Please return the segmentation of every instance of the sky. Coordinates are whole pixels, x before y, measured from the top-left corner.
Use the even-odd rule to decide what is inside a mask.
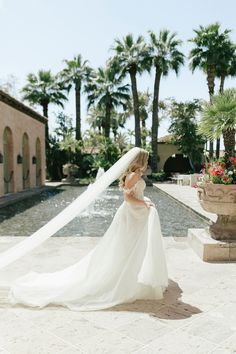
[[[88,61],[93,68],[104,66],[106,61],[112,54],[111,48],[115,38],[120,38],[131,32],[136,37],[141,34],[148,40],[147,32],[151,30],[158,34],[160,30],[165,28],[177,33],[178,38],[182,40],[184,44],[180,48],[186,56],[185,66],[181,69],[177,78],[173,73],[161,80],[160,95],[161,100],[172,96],[179,101],[186,101],[195,98],[207,99],[208,95],[205,75],[197,70],[194,74],[189,70],[187,57],[192,45],[188,40],[194,36],[193,30],[201,25],[206,26],[217,21],[221,24],[222,31],[226,28],[232,29],[231,38],[236,42],[235,18],[236,0],[168,0],[164,1],[154,0],[98,0],[0,0],[0,22],[1,44],[0,67],[0,82],[5,82],[11,74],[17,78],[17,88],[20,89],[26,82],[26,77],[29,72],[36,73],[39,69],[50,70],[55,74],[64,67],[63,59],[71,59],[78,54]],[[152,92],[154,76],[153,72],[137,78],[139,91],[148,90]],[[65,106],[65,112],[74,118],[75,114],[74,96],[72,91]],[[49,111],[50,130],[55,129],[55,114],[59,109],[52,105]],[[86,101],[85,96],[82,100],[82,130],[88,128],[86,121]],[[163,121],[160,127],[159,136],[167,134],[169,122]],[[236,79],[227,79],[225,87],[236,87]],[[134,120],[130,119],[127,125],[129,129],[134,129]],[[218,81],[215,87],[218,91]],[[150,119],[148,125],[152,124]]]

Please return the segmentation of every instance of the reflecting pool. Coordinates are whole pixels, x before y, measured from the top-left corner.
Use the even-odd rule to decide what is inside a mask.
[[[26,236],[33,233],[61,211],[72,201],[86,189],[86,187],[63,186],[58,188],[43,192],[39,195],[35,196],[0,209],[0,236],[6,236],[10,235],[17,236]],[[110,224],[115,212],[123,201],[123,195],[117,187],[109,187],[91,206],[62,229],[54,235],[57,236],[102,236]],[[151,199],[155,204],[159,213],[162,229],[163,236],[186,236],[188,228],[203,228],[208,225],[206,221],[190,210],[186,208],[154,187],[147,187],[144,194]]]

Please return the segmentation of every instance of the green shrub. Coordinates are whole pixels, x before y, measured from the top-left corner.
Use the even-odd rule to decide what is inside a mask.
[[[161,182],[165,180],[166,179],[166,175],[164,171],[161,171],[157,173],[152,173],[151,175],[151,179],[153,179],[155,181]]]

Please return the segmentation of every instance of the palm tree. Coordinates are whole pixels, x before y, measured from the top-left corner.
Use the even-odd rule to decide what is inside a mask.
[[[146,70],[149,70],[150,67],[148,55],[148,48],[144,42],[144,38],[140,36],[135,40],[132,34],[130,33],[121,40],[116,38],[115,43],[112,48],[115,52],[115,56],[110,61],[116,70],[124,76],[128,74],[130,76],[134,110],[135,126],[135,145],[139,147],[141,146],[141,138],[140,119],[139,104],[137,84],[136,75],[142,73]]]
[[[36,75],[32,73],[28,74],[27,79],[27,83],[22,89],[23,96],[23,100],[27,101],[33,105],[40,105],[43,110],[43,115],[48,118],[48,108],[49,104],[53,104],[61,106],[62,108],[64,107],[63,102],[67,100],[67,98],[63,92],[65,89],[61,82],[58,81],[56,76],[53,75],[50,70],[46,71],[40,69]],[[46,147],[49,148],[49,138],[48,121],[46,124]]]
[[[87,121],[92,129],[94,130],[98,129],[99,134],[104,134],[105,122],[105,110],[102,106],[102,108],[97,107],[99,106],[90,107],[90,108],[88,112]]]
[[[223,93],[224,89],[225,78],[228,76],[235,76],[236,74],[236,55],[235,50],[236,52],[236,45],[229,41],[228,44],[228,49],[226,44],[225,42],[224,48],[224,52],[219,63],[217,63],[216,70],[216,75],[220,80],[220,82],[219,93]],[[219,158],[220,148],[220,138],[217,138],[216,143],[216,158]]]
[[[109,66],[105,68],[99,68],[93,80],[85,85],[85,91],[88,96],[88,109],[92,106],[97,105],[98,109],[104,109],[105,111],[104,133],[105,137],[109,137],[110,133],[111,123],[111,116],[113,111],[117,108],[121,107],[125,110],[130,96],[129,93],[129,85],[122,84],[122,76],[116,73],[113,68]]]
[[[168,76],[171,70],[175,71],[176,75],[178,74],[180,68],[184,63],[184,54],[180,52],[178,48],[182,43],[182,41],[176,38],[176,33],[171,33],[167,30],[161,30],[158,37],[157,37],[155,33],[151,31],[149,32],[150,36],[150,56],[152,63],[152,65],[155,69],[155,76],[153,98],[152,125],[152,168],[153,172],[157,172],[157,168],[158,144],[157,146],[159,119],[158,114],[159,102],[160,82],[162,76]]]
[[[118,147],[121,153],[122,155],[124,151],[125,152],[129,144],[128,139],[128,137],[126,133],[123,133],[119,132],[116,137],[116,141],[115,139],[116,144]]]
[[[191,50],[189,55],[190,61],[190,68],[192,69],[193,73],[197,67],[204,71],[207,75],[207,80],[208,90],[210,98],[210,103],[212,102],[212,98],[214,94],[215,81],[217,64],[221,62],[221,59],[225,52],[228,48],[229,38],[229,34],[232,30],[226,29],[224,32],[220,33],[220,24],[217,22],[206,27],[200,26],[199,29],[194,29],[196,36],[188,41],[194,43],[195,47]],[[210,157],[213,157],[213,140],[210,143]]]
[[[71,60],[64,60],[66,67],[61,71],[60,76],[65,84],[69,84],[68,89],[70,90],[74,84],[75,92],[76,114],[76,139],[81,141],[81,90],[83,82],[87,82],[92,70],[88,65],[88,61],[86,59],[84,62],[81,55],[77,55]]]
[[[212,103],[205,103],[202,111],[200,124],[199,127],[199,132],[203,134],[208,138],[212,140],[221,136],[222,133],[224,142],[225,149],[225,153],[228,155],[234,156],[235,152],[235,142],[236,120],[236,89],[228,89],[224,91],[224,92],[212,97]]]
[[[105,130],[106,112],[105,108],[96,106],[97,107],[91,107],[89,110],[88,114],[87,121],[92,129],[96,130],[98,127],[98,131],[101,135],[103,134],[104,135]],[[119,127],[124,128],[125,123],[127,118],[126,112],[117,112],[113,110],[111,112],[111,127],[115,140],[118,133],[118,129]]]

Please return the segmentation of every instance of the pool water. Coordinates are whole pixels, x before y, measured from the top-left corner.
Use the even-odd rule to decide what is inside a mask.
[[[62,187],[43,192],[39,195],[35,196],[0,209],[0,236],[29,236],[55,216],[67,206],[79,195],[87,188],[85,187],[62,186]],[[123,201],[123,195],[117,187],[109,187],[98,199],[81,214],[63,228],[57,232],[54,236],[102,236],[110,224],[116,211]],[[207,226],[207,222],[200,218],[197,214],[186,208],[156,188],[151,187],[147,187],[144,194],[151,199],[155,204],[159,213],[163,236],[187,236],[187,232],[188,228],[203,228]]]

